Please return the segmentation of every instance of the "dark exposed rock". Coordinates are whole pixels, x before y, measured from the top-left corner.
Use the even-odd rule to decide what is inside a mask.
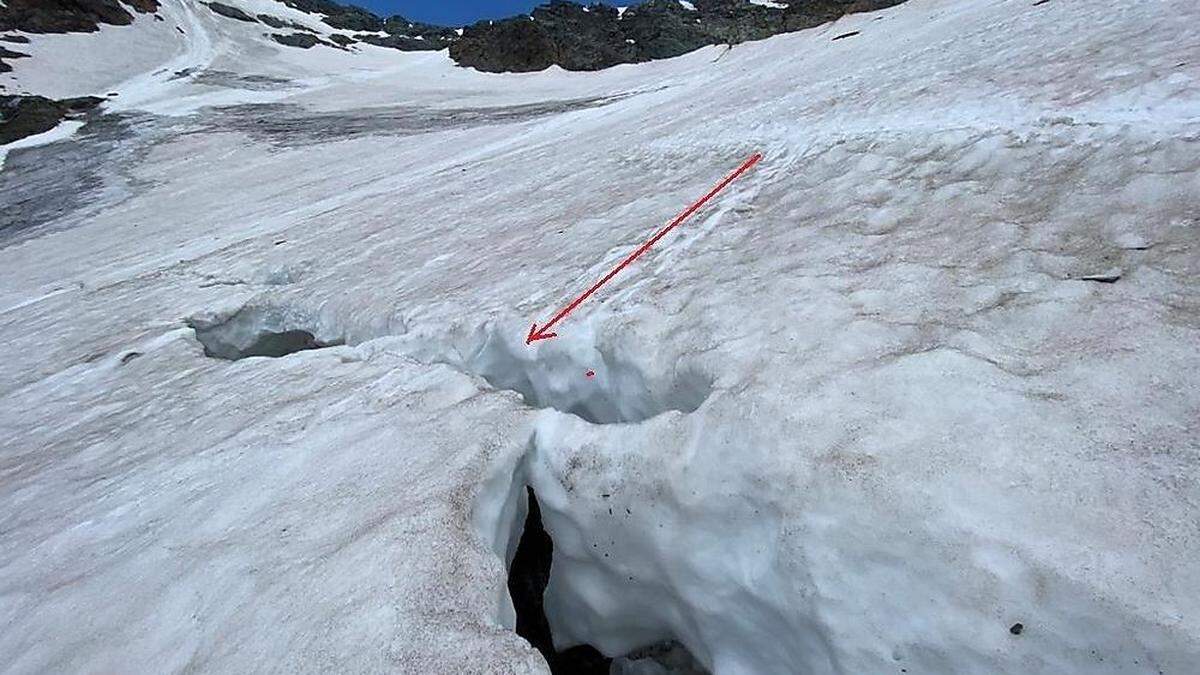
[[[253,16],[245,12],[238,8],[218,2],[211,2],[209,3],[203,3],[212,11],[222,16],[244,22],[256,23],[257,19]]]
[[[461,39],[450,44],[450,55],[458,64],[489,72],[538,70],[556,64],[570,70],[594,70],[624,63],[677,56],[710,44],[735,44],[820,25],[852,12],[870,11],[898,4],[904,0],[794,0],[784,7],[765,6],[746,0],[693,0],[691,10],[675,0],[650,0],[626,10],[620,17],[614,9],[601,5],[582,6],[563,0],[555,0],[534,10],[531,16],[492,22],[479,22],[465,29]]]
[[[784,10],[784,31],[789,32],[817,26],[837,19],[844,15],[877,10],[901,4],[905,0],[807,0],[803,2],[793,2]]]
[[[358,34],[353,39],[370,44],[407,51],[450,49],[451,57],[460,64],[491,72],[540,70],[556,64],[570,70],[596,70],[614,65],[677,56],[709,44],[734,44],[819,25],[851,12],[868,11],[898,4],[903,0],[792,0],[785,8],[765,6],[746,0],[693,0],[694,11],[673,0],[650,0],[626,10],[622,17],[610,6],[595,4],[587,7],[564,0],[555,0],[534,10],[531,15],[492,22],[480,22],[464,29],[461,38],[454,29],[411,21],[400,16],[383,19],[365,10],[326,0],[278,0],[290,8],[321,15],[324,22],[335,28],[380,34]],[[0,29],[34,32],[96,31],[99,24],[127,25],[134,19],[129,9],[139,12],[155,12],[160,0],[9,0],[0,9]],[[311,28],[268,14],[254,16],[238,8],[217,1],[205,3],[216,14],[246,22],[261,22],[276,29],[314,32]],[[306,49],[321,43],[343,47],[352,43],[352,37],[337,37],[331,42],[292,35],[272,35],[279,43]],[[2,60],[0,71],[11,70]]]
[[[8,0],[0,10],[0,30],[15,30],[38,33],[94,32],[99,29],[99,24],[127,25],[133,22],[133,16],[116,0]]]
[[[339,45],[344,47],[357,42],[354,38],[343,34],[330,34],[329,40]]]
[[[540,70],[555,64],[571,70],[594,70],[618,64],[676,56],[720,40],[705,26],[702,12],[687,9],[676,0],[651,0],[628,10],[620,17],[615,9],[601,5],[583,6],[561,0],[534,9],[531,17],[518,17],[498,22],[480,22],[465,29],[461,40],[451,46],[450,55],[460,64],[491,72]],[[743,0],[747,7],[759,7]]]
[[[4,59],[9,59],[28,58],[30,55],[10,50],[4,47],[0,47],[0,73],[12,71],[12,67],[4,62]]]
[[[458,36],[454,29],[411,21],[401,16],[392,16],[386,20],[364,9],[339,4],[330,0],[277,0],[286,6],[309,13],[323,15],[323,22],[332,27],[344,30],[376,33],[385,32],[396,40],[377,35],[369,36],[375,39],[370,43],[410,51],[443,49]],[[358,40],[366,42],[368,36],[356,36]],[[263,21],[275,28],[284,27]],[[290,28],[301,29],[299,25],[291,24]]]
[[[385,20],[384,31],[392,35],[407,37],[423,44],[421,48],[412,50],[439,50],[444,49],[459,38],[455,29],[441,26],[411,21],[402,16],[396,15]]]
[[[717,41],[706,28],[700,12],[688,10],[674,0],[652,0],[626,11],[620,22],[621,28],[627,39],[632,40],[637,50],[637,61],[675,57]]]
[[[457,31],[453,28],[413,21],[399,15],[394,15],[385,20],[384,30],[389,33],[403,35],[419,35],[429,38],[436,38],[453,39],[457,37]]]
[[[451,45],[449,55],[460,65],[471,66],[486,72],[526,72],[543,70],[554,64],[557,53],[556,45],[548,32],[527,17],[518,17],[495,22],[478,23],[465,29],[462,39]]]
[[[290,7],[322,15],[325,22],[333,27],[364,32],[353,37],[364,43],[407,51],[450,49],[450,55],[458,64],[489,72],[536,71],[556,64],[569,70],[596,70],[620,64],[677,56],[711,44],[735,44],[820,25],[848,13],[873,10],[898,4],[904,0],[794,0],[782,7],[767,6],[746,0],[694,0],[692,10],[675,0],[649,0],[620,13],[611,6],[599,4],[586,6],[565,0],[552,0],[527,15],[496,21],[482,21],[463,29],[461,38],[454,29],[413,22],[399,15],[383,20],[367,11],[326,0],[278,0]],[[270,26],[279,27],[280,19],[259,18]]]
[[[368,11],[355,7],[340,5],[329,0],[279,0],[287,6],[306,12],[325,15],[324,22],[332,27],[341,29],[359,31],[381,31],[384,27],[384,20]]]
[[[26,44],[30,42],[29,38],[25,36],[19,35],[4,35],[0,37],[0,41],[14,43]]]
[[[159,7],[158,0],[8,0],[0,9],[0,31],[15,30],[40,33],[96,32],[100,24],[125,25],[132,23],[133,17],[125,7],[129,7],[140,13],[154,13]]]
[[[272,28],[280,29],[292,26],[291,22],[266,14],[258,14],[256,17],[258,21]]]
[[[105,100],[97,97],[89,97],[55,100],[39,96],[22,96],[0,95],[0,144],[6,144],[22,138],[51,130],[63,120],[80,116],[91,110]]]
[[[158,0],[122,0],[123,3],[131,7],[136,11],[144,14],[151,13],[155,13],[158,9],[160,5]],[[156,19],[162,20],[162,17],[156,15]]]
[[[438,49],[428,41],[411,37],[395,35],[380,36],[376,34],[358,34],[354,37],[359,41],[377,46],[395,49],[402,51],[428,51]]]
[[[784,9],[754,4],[744,0],[695,0],[694,5],[700,20],[698,23],[709,36],[714,44],[735,44],[748,41],[764,39],[784,31]]]
[[[541,30],[551,36],[554,48],[552,61],[569,70],[595,70],[635,60],[637,55],[634,45],[627,41],[619,26],[617,9],[603,5],[593,5],[587,8],[570,2],[557,1],[537,8],[531,14],[534,24]]]
[[[296,47],[304,49],[308,49],[318,44],[325,44],[314,35],[303,33],[293,33],[291,34],[271,34],[271,38],[278,43],[288,46]]]
[[[401,16],[392,16],[385,21],[383,29],[389,35],[383,36],[375,34],[360,34],[355,36],[360,42],[406,51],[438,51],[446,48],[459,38],[454,29],[417,22],[410,21]]]
[[[315,32],[314,29],[299,23],[283,19],[273,16],[265,14],[258,14],[256,18],[260,22],[273,28],[280,29],[288,28],[308,32]]]

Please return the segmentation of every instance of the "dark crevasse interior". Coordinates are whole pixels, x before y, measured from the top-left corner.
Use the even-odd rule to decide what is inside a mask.
[[[269,357],[276,358],[302,351],[334,346],[342,342],[326,343],[318,340],[311,332],[297,329],[278,332],[264,331],[258,334],[254,341],[244,347],[240,347],[222,340],[211,332],[196,330],[197,337],[204,347],[204,352],[206,356],[228,360],[237,360],[250,357]]]
[[[277,333],[263,333],[251,345],[240,351],[238,358],[243,358],[255,356],[274,357],[280,357],[301,351],[320,348],[328,346],[318,341],[313,334],[303,330],[290,330]]]
[[[674,640],[653,642],[622,657],[608,658],[590,645],[579,645],[560,652],[555,650],[551,632],[544,610],[544,594],[549,581],[553,554],[553,541],[543,526],[540,507],[534,491],[527,487],[528,513],[518,545],[509,570],[508,586],[516,614],[516,632],[540,652],[555,675],[627,675],[633,673],[644,675],[651,673],[663,675],[709,675],[709,671],[704,668],[683,645]]]
[[[195,337],[208,357],[229,360],[257,357],[279,358],[299,352],[347,344],[346,334],[319,330],[319,323],[310,314],[295,306],[286,304],[264,304],[243,307],[228,317],[199,316],[185,319],[186,325],[193,329]]]
[[[539,504],[532,488],[527,488],[529,506],[524,528],[509,570],[508,585],[516,613],[516,632],[538,650],[544,657],[554,675],[608,675],[612,660],[588,645],[577,646],[560,652],[555,650],[549,625],[543,606],[543,598],[549,579],[554,544],[543,526]]]

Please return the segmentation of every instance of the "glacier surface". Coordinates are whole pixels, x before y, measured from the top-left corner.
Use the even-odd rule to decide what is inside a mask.
[[[0,184],[0,579],[0,670],[7,672],[548,672],[544,658],[518,636],[505,578],[527,514],[526,485],[535,489],[555,553],[544,605],[558,648],[588,643],[611,657],[674,640],[712,673],[1193,673],[1200,656],[1200,50],[1197,2],[922,0],[768,40],[591,73],[486,74],[455,67],[445,53],[287,48],[190,0],[163,0],[160,16],[86,35],[35,35],[0,84],[52,97],[113,93],[103,117],[6,148]],[[533,346],[524,337],[755,150],[766,159]],[[211,358],[200,338],[215,335],[238,357],[264,335],[302,333],[309,348],[279,357]],[[331,33],[316,17],[267,0],[225,0],[250,12],[268,12]]]

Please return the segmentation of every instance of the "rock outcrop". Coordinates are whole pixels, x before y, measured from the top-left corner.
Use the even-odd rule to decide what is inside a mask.
[[[310,33],[293,33],[289,34],[270,34],[271,39],[278,43],[283,45],[305,49],[311,48],[317,45],[322,45],[333,48],[345,49],[345,45],[355,42],[351,39],[340,35],[335,35],[331,36],[332,42],[324,40]]]
[[[795,0],[789,3],[745,0],[650,0],[621,11],[603,3],[586,6],[563,0],[553,0],[524,15],[497,21],[483,21],[460,30],[411,21],[399,15],[384,19],[368,11],[327,0],[277,0],[288,7],[319,15],[332,28],[355,33],[337,37],[336,44],[342,48],[356,41],[406,51],[449,50],[450,56],[460,65],[490,72],[529,72],[557,65],[569,70],[591,71],[616,65],[677,56],[711,44],[735,44],[819,25],[848,13],[873,10],[897,4],[904,0]],[[134,20],[130,10],[141,12],[157,11],[159,0],[10,0],[0,8],[0,31],[57,32],[96,31],[99,24],[127,25]],[[234,20],[261,23],[276,29],[312,30],[296,23],[266,14],[255,15],[237,6],[215,1],[203,3],[214,12]],[[297,36],[271,36],[280,43],[306,48],[322,42]],[[11,68],[0,61],[0,72]]]
[[[30,55],[10,50],[0,45],[0,73],[10,72],[13,68],[5,62],[4,59],[11,59],[26,58]]]
[[[385,21],[371,12],[360,8],[338,4],[329,0],[278,0],[289,7],[311,13],[324,15],[323,21],[330,26],[337,29],[374,32],[384,30]]]
[[[356,7],[344,6],[328,0],[278,0],[289,7],[303,11],[322,15],[325,23],[336,29],[360,32],[351,40],[342,36],[336,40],[342,46],[355,41],[406,51],[435,51],[447,48],[451,42],[458,38],[457,32],[452,28],[411,21],[399,15],[384,19],[368,11]]]
[[[256,17],[258,21],[272,28],[279,29],[287,28],[309,32],[315,32],[312,28],[298,23],[270,15],[264,14],[258,14]]]
[[[848,13],[874,10],[898,4],[904,0],[797,0],[790,3],[760,4],[745,0],[697,0],[686,4],[673,0],[651,0],[621,12],[600,4],[585,6],[561,0],[534,9],[531,16],[477,23],[465,29],[462,38],[450,44],[450,56],[459,64],[490,72],[531,71],[557,65],[569,70],[596,70],[614,65],[677,56],[706,45],[739,43],[819,25]]]
[[[543,70],[556,62],[556,45],[545,30],[524,18],[513,18],[488,24],[478,24],[465,30],[463,39],[450,46],[450,55],[459,65],[471,66],[486,72],[527,72]]]
[[[307,33],[294,33],[292,34],[271,34],[271,39],[280,44],[305,49],[311,48],[321,42],[314,36]]]
[[[212,2],[208,3],[204,3],[212,11],[222,16],[240,21],[253,23],[258,21],[255,17],[238,8],[218,2]]]
[[[49,131],[65,119],[84,115],[103,102],[103,98],[89,97],[55,100],[39,96],[26,96],[0,95],[0,145],[10,143],[25,137]]]
[[[157,0],[7,0],[0,8],[0,31],[16,30],[34,33],[96,32],[101,24],[126,25],[132,23],[134,16],[129,10],[141,13],[152,13],[157,11],[159,5]]]
[[[453,28],[412,21],[402,16],[397,15],[386,19],[382,30],[389,34],[386,38],[376,35],[361,35],[355,36],[361,41],[376,45],[394,48],[406,51],[425,51],[446,49],[450,44],[458,39],[458,32]]]

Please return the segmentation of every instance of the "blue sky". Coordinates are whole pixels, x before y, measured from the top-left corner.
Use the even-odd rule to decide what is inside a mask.
[[[334,0],[347,4],[351,4],[363,7],[383,17],[399,14],[409,19],[444,25],[465,25],[481,19],[502,18],[516,14],[527,13],[534,7],[548,0]],[[619,4],[635,4],[635,0],[622,0]],[[616,5],[617,1],[613,0],[605,3]],[[591,4],[592,0],[588,0],[580,4]]]

